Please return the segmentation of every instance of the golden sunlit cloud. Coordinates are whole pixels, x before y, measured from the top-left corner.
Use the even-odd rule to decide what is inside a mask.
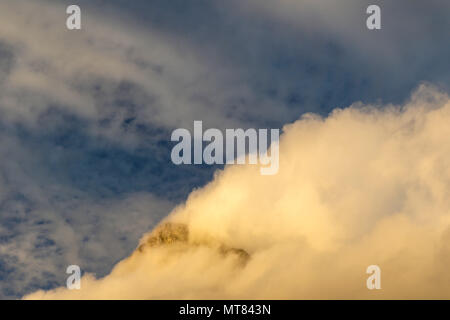
[[[230,166],[217,173],[213,181],[204,188],[193,191],[185,204],[179,206],[154,230],[143,238],[137,250],[128,258],[117,264],[109,275],[99,280],[88,274],[81,279],[81,290],[58,289],[46,292],[39,291],[24,297],[30,299],[217,299],[327,299],[450,298],[450,167],[450,101],[447,95],[430,86],[421,85],[403,106],[367,106],[356,104],[344,109],[337,109],[325,118],[310,114],[284,127],[280,142],[280,161],[278,174],[273,176],[260,175],[259,167],[250,165]],[[381,290],[368,290],[366,269],[370,264],[381,267]]]

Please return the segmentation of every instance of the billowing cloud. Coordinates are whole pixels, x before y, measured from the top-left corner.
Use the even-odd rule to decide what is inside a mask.
[[[280,142],[280,170],[276,176],[261,176],[256,165],[231,166],[217,173],[214,181],[203,188],[192,192],[185,204],[176,208],[158,228],[142,238],[140,245],[133,255],[119,263],[106,278],[96,279],[90,274],[82,278],[82,289],[70,291],[63,288],[45,292],[39,291],[25,297],[30,299],[53,298],[101,298],[257,298],[450,298],[450,278],[448,272],[450,252],[450,138],[450,101],[449,96],[430,86],[421,85],[404,105],[375,106],[358,103],[344,109],[337,109],[325,118],[310,113],[294,123],[285,126]],[[377,264],[381,269],[381,291],[366,289],[366,267]]]
[[[76,1],[82,8],[82,31],[71,32],[65,28],[66,6],[73,3],[68,0],[1,0],[0,5],[0,174],[0,298],[16,298],[39,289],[50,289],[63,285],[67,264],[79,264],[83,270],[101,277],[109,273],[114,264],[130,254],[142,233],[149,230],[192,190],[210,181],[214,167],[194,166],[174,166],[170,160],[170,132],[177,127],[190,127],[194,120],[201,120],[208,126],[219,128],[253,127],[257,128],[278,127],[297,119],[307,110],[325,115],[337,106],[347,106],[358,99],[366,103],[377,101],[400,103],[423,79],[449,89],[448,58],[449,1],[422,0],[376,1],[382,8],[382,30],[371,32],[365,29],[365,7],[369,2],[354,0],[332,1],[328,0],[194,1],[140,0]],[[219,253],[231,258],[242,254],[238,247],[218,239]],[[244,251],[252,254],[249,241]]]

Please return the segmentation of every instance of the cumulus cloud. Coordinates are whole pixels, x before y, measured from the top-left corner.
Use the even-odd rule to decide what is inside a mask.
[[[109,276],[99,279],[87,274],[82,280],[82,289],[71,291],[61,288],[47,292],[39,291],[24,297],[29,299],[152,298],[370,298],[450,298],[448,267],[450,252],[450,169],[448,160],[450,155],[450,100],[447,94],[427,85],[421,85],[404,105],[373,106],[356,103],[346,109],[336,109],[326,118],[311,113],[285,127],[280,142],[280,170],[276,176],[260,176],[258,167],[249,165],[227,167],[216,174],[215,180],[203,188],[192,192],[187,201],[175,209],[160,226],[142,238],[140,245],[133,255],[117,264]],[[373,264],[380,266],[382,291],[366,289],[366,268]]]
[[[0,238],[0,298],[9,297],[15,298],[38,289],[51,289],[63,284],[67,264],[79,263],[85,271],[102,278],[120,258],[128,256],[140,235],[151,228],[192,190],[210,180],[212,168],[191,166],[175,167],[170,161],[170,131],[176,127],[190,127],[194,120],[203,120],[206,126],[219,128],[248,127],[278,127],[297,118],[306,111],[316,111],[323,115],[337,106],[346,106],[356,100],[398,102],[405,98],[418,81],[427,80],[448,86],[448,3],[441,0],[381,2],[383,27],[380,32],[370,33],[364,27],[364,1],[347,0],[336,3],[324,0],[209,1],[113,0],[98,2],[79,0],[82,11],[83,31],[71,32],[65,29],[66,7],[71,1],[49,0],[1,0],[0,5]],[[219,237],[220,233],[211,236],[218,257],[225,257],[241,267],[252,260],[242,261],[243,252],[253,256],[252,242],[232,244]],[[163,239],[173,239],[171,227],[154,232]],[[193,238],[197,231],[195,225],[182,221]],[[199,245],[209,253],[210,242],[201,240]],[[182,227],[173,229],[184,234]],[[316,240],[325,246],[326,240]]]

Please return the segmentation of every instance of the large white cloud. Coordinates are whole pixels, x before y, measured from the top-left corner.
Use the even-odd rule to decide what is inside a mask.
[[[171,225],[164,225],[142,238],[141,245],[132,256],[119,263],[107,277],[97,280],[89,275],[82,279],[82,289],[70,291],[62,288],[47,292],[39,291],[27,296],[31,299],[52,298],[101,298],[354,298],[450,298],[448,267],[450,262],[450,138],[450,100],[448,95],[423,84],[403,106],[367,106],[355,104],[345,109],[338,109],[325,118],[310,114],[285,127],[280,143],[280,168],[277,176],[261,176],[257,167],[248,165],[227,167],[209,185],[192,193],[186,203],[175,209],[165,221]],[[366,289],[366,268],[371,264],[380,265],[382,291]]]

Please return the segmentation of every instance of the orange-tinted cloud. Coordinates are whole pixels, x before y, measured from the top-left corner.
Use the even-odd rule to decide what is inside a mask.
[[[40,291],[25,297],[31,299],[54,298],[106,299],[115,298],[157,299],[162,298],[261,298],[324,299],[419,298],[450,298],[450,277],[448,273],[450,250],[450,98],[432,87],[423,85],[419,88],[403,106],[366,106],[359,104],[336,110],[325,119],[315,115],[306,115],[296,122],[285,127],[280,142],[280,169],[276,176],[261,176],[257,166],[232,166],[219,173],[209,185],[192,193],[186,203],[175,209],[160,228],[143,237],[141,245],[132,256],[119,263],[107,277],[98,280],[89,274],[82,279],[82,289],[71,291],[62,288],[46,292]],[[366,285],[366,268],[373,263],[381,268],[381,290],[367,290]]]

